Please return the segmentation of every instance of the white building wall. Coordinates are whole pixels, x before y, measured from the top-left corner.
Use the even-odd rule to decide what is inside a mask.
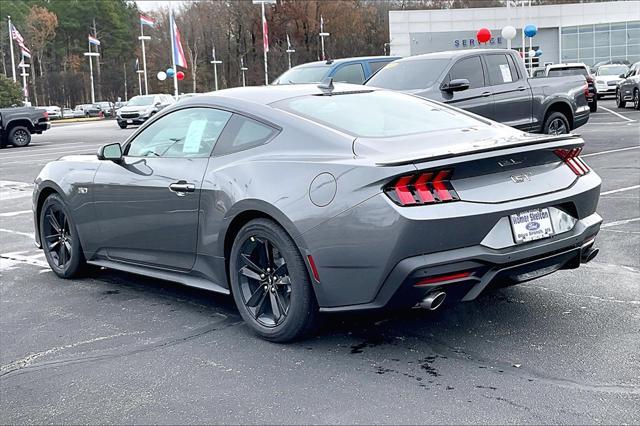
[[[524,24],[533,23],[539,28],[556,28],[568,26],[640,20],[640,0],[583,3],[510,8],[511,20],[509,20],[506,7],[494,8],[454,9],[429,10],[389,11],[390,49],[391,55],[408,56],[415,54],[412,50],[412,33],[422,33],[476,31],[481,28],[500,29],[510,23],[519,30],[513,46],[520,46],[520,30]],[[558,61],[557,57],[552,59]]]

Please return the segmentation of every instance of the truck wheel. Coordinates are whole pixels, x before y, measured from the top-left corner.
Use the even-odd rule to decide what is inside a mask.
[[[622,95],[620,91],[618,90],[616,90],[616,106],[619,108],[625,108],[626,104],[626,102],[622,97]]]
[[[544,133],[554,135],[565,134],[569,133],[570,129],[569,124],[564,114],[560,112],[552,112],[547,118],[544,125]]]
[[[31,139],[31,135],[28,128],[21,126],[15,126],[9,131],[8,136],[8,142],[13,145],[17,147],[25,147],[30,143]]]
[[[592,102],[589,106],[591,114],[597,112],[597,97],[594,97]]]

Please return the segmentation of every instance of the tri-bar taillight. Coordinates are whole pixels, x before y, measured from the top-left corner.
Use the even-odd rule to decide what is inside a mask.
[[[557,149],[553,152],[564,161],[563,162],[578,176],[586,175],[590,170],[590,169],[579,156],[582,150],[582,147],[577,147],[570,149]]]
[[[415,174],[401,176],[390,183],[384,190],[387,195],[398,205],[405,206],[432,204],[455,201],[460,199],[449,181],[454,170],[449,169],[419,172]]]

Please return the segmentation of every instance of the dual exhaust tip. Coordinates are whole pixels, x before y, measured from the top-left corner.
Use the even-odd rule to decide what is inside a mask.
[[[442,291],[435,291],[430,293],[421,301],[419,305],[423,308],[432,311],[434,311],[440,307],[443,303],[446,297],[446,293]]]

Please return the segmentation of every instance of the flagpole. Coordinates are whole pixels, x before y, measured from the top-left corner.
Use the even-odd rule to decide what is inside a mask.
[[[123,63],[124,81],[124,85],[125,103],[127,100],[127,82],[126,67],[126,63],[127,62]]]
[[[88,47],[90,66],[90,72],[91,92],[91,100],[92,104],[95,103],[95,99],[94,82],[93,73],[91,49],[91,44],[89,41],[88,46]]]
[[[141,40],[142,46],[143,68],[144,73],[145,95],[148,95],[148,85],[147,70],[146,61],[145,40],[151,38],[148,36],[145,37],[143,31],[143,25],[141,21],[140,23],[141,35],[139,38]]]
[[[265,79],[265,85],[268,85],[268,71],[267,52],[264,41],[263,42],[264,61]],[[265,24],[264,26],[265,21],[266,23],[265,10],[265,5],[264,0],[261,4],[262,15],[263,39],[268,36],[264,33]]]
[[[218,88],[218,81],[217,66],[218,64],[222,64],[222,61],[216,59],[215,46],[213,46],[212,49],[212,54],[213,60],[209,62],[214,65],[214,71],[215,89],[217,92]]]
[[[12,28],[11,17],[7,15],[8,21],[9,39],[12,69],[12,74],[14,83],[15,82],[17,82],[15,67],[14,51],[13,44]]]
[[[177,72],[175,58],[175,51],[176,47],[174,45],[175,36],[174,31],[174,25],[175,25],[172,7],[170,10],[170,32],[172,52],[171,53],[172,61],[172,65],[174,72],[173,81],[174,79],[174,93],[176,97],[179,95],[178,86]]]
[[[28,91],[26,78],[28,74],[26,72],[26,68],[30,66],[25,63],[25,57],[23,52],[22,54],[22,59],[20,64],[19,67],[21,67],[22,71],[21,75],[23,80],[23,92],[25,105],[28,105],[29,100],[28,99]]]
[[[294,53],[295,53],[295,49],[293,49],[290,43],[289,35],[287,33],[287,48],[286,52],[288,56],[288,67],[290,70],[292,66],[291,61],[291,54]]]

